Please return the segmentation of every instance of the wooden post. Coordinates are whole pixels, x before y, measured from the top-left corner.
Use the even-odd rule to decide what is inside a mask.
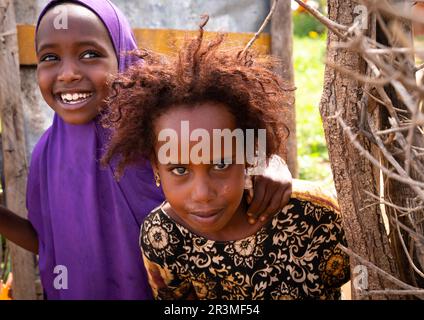
[[[272,55],[281,59],[281,65],[279,69],[275,71],[285,80],[290,84],[294,86],[293,54],[293,48],[291,1],[283,0],[285,1],[279,1],[278,3],[271,22],[271,51]],[[295,102],[295,95],[294,91],[289,93],[289,102],[292,108],[284,111],[282,115],[283,121],[290,131],[290,135],[287,143],[286,150],[282,152],[285,156],[289,168],[294,178],[298,176],[297,159],[296,121]],[[273,1],[271,0],[271,6]]]
[[[2,122],[2,134],[4,165],[6,203],[9,209],[23,217],[27,216],[25,201],[27,172],[28,174],[22,107],[21,93],[16,26],[13,0],[0,0],[0,69],[3,75],[0,79],[0,114]],[[34,255],[27,251],[9,242],[12,260],[12,269],[14,274],[13,295],[15,299],[36,299],[35,284],[35,266]]]

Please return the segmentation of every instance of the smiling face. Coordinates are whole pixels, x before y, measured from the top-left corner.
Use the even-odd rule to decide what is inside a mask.
[[[154,170],[159,173],[163,190],[170,207],[168,211],[173,218],[193,231],[208,238],[216,240],[234,240],[243,234],[238,235],[248,225],[245,217],[243,201],[245,164],[235,164],[236,151],[235,142],[231,151],[221,150],[220,164],[214,164],[213,151],[210,152],[210,164],[201,163],[194,165],[190,158],[189,164],[182,164],[180,152],[176,158],[169,161],[172,163],[161,163],[156,159],[153,163]],[[178,150],[181,150],[182,139],[181,128],[181,121],[189,121],[189,135],[196,129],[200,128],[206,130],[211,138],[212,146],[213,129],[227,129],[234,130],[236,126],[234,117],[224,105],[207,102],[196,105],[193,109],[184,105],[172,107],[172,109],[155,120],[154,129],[156,138],[163,129],[173,129],[178,134]],[[158,155],[159,150],[166,142],[157,141],[155,147],[155,154]],[[190,155],[193,148],[198,142],[190,141],[189,148]],[[233,164],[224,164],[223,159],[233,159]]]
[[[116,54],[108,32],[101,20],[90,10],[82,6],[67,3],[56,6],[57,10],[52,9],[48,11],[42,19],[37,34],[37,53],[38,61],[37,76],[40,89],[44,99],[55,112],[66,122],[72,124],[83,124],[89,122],[97,115],[99,110],[104,104],[104,100],[108,94],[107,80],[110,75],[118,72],[118,64]],[[68,29],[56,28],[58,12],[66,12]]]

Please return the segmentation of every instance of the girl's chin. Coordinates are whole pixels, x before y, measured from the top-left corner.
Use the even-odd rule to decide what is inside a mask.
[[[225,225],[221,219],[221,214],[216,216],[208,217],[190,216],[190,223],[188,224],[193,232],[194,233],[201,235],[207,238],[212,240],[216,234],[221,232]],[[219,239],[214,239],[217,240]]]
[[[93,114],[65,114],[62,112],[57,112],[60,118],[65,122],[72,125],[84,125],[89,123],[95,119],[97,115],[97,113]]]

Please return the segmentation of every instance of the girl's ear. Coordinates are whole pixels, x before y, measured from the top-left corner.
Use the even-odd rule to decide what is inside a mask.
[[[159,188],[161,184],[160,176],[159,173],[156,161],[151,159],[152,160],[150,160],[153,171],[154,177],[155,182],[157,187]]]
[[[150,161],[154,174],[158,173],[158,169],[156,157],[152,156],[150,159]]]

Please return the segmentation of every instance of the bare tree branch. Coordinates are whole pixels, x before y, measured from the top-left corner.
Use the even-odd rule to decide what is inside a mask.
[[[341,39],[343,39],[347,37],[338,30],[348,31],[348,27],[337,23],[329,19],[322,14],[317,10],[308,5],[302,1],[298,0],[295,0],[298,4],[306,10],[331,31],[335,34]]]
[[[259,36],[263,31],[271,19],[273,14],[274,13],[277,6],[279,0],[274,0],[273,3],[273,4],[269,13],[260,27],[253,37],[248,43],[241,53],[241,56],[244,56],[247,51],[253,44]]]
[[[340,244],[338,244],[338,247],[347,254],[352,257],[358,260],[364,265],[370,268],[380,274],[393,283],[406,290],[417,291],[421,293],[422,289],[414,287],[405,283],[394,277],[365,259],[358,255],[356,253]],[[421,300],[422,298],[418,296]]]

